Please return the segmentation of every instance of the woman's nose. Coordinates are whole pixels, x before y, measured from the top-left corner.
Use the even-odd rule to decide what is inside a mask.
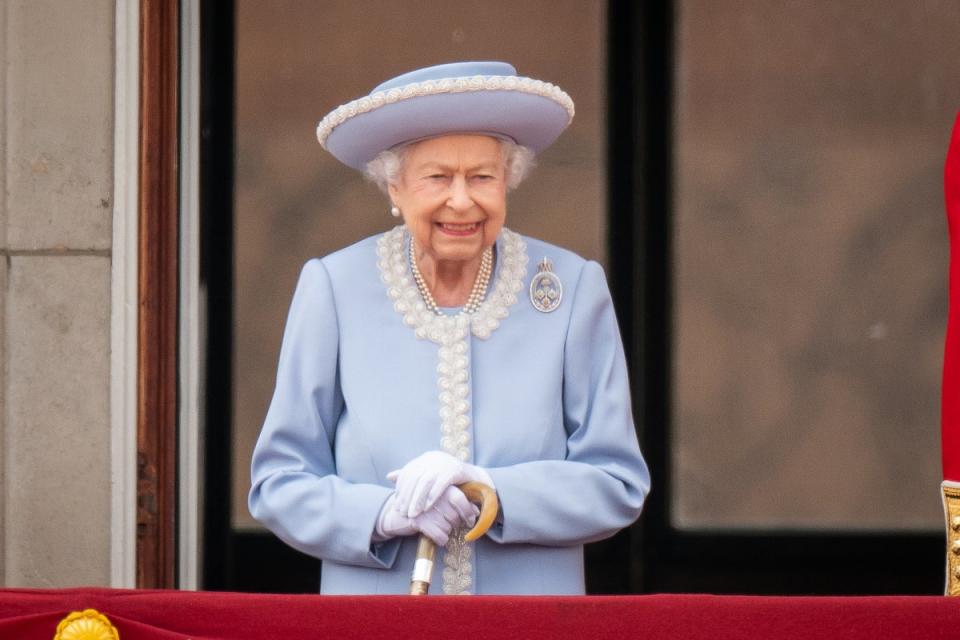
[[[464,211],[473,206],[473,201],[469,193],[465,178],[456,175],[452,181],[447,205],[456,211]]]

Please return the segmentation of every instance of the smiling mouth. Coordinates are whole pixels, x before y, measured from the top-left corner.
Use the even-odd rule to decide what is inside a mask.
[[[481,227],[479,222],[460,224],[438,222],[436,225],[444,232],[453,235],[467,236],[473,233]]]

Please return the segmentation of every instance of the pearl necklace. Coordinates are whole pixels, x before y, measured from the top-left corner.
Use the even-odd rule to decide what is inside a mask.
[[[460,312],[460,315],[468,315],[474,313],[485,299],[492,272],[493,258],[493,252],[492,247],[487,247],[482,254],[480,267],[471,291],[466,303]],[[435,314],[439,316],[444,315],[437,304],[424,279],[419,269],[415,256],[413,240],[411,238],[409,246],[409,261],[413,277],[426,307]]]

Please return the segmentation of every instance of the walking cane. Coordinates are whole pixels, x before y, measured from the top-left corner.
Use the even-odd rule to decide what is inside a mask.
[[[465,495],[470,502],[479,505],[480,513],[473,528],[465,534],[464,540],[471,543],[486,533],[495,520],[499,508],[498,501],[495,491],[487,485],[477,482],[467,482],[457,486]],[[426,536],[421,534],[418,545],[416,559],[410,585],[410,595],[427,595],[432,577],[436,548],[435,543]]]

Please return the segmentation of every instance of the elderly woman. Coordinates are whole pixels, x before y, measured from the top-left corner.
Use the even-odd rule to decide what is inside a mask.
[[[253,458],[250,512],[289,545],[323,560],[322,593],[406,593],[421,532],[442,546],[442,593],[583,594],[583,544],[610,536],[639,517],[650,479],[635,436],[623,350],[602,267],[567,251],[504,228],[507,192],[524,178],[536,153],[550,145],[571,121],[574,103],[558,87],[518,76],[509,64],[485,62],[440,65],[401,75],[326,116],[318,127],[319,142],[338,159],[372,177],[384,189],[402,225],[305,265],[293,298],[281,352],[275,392]],[[475,480],[495,488],[501,506],[494,526],[474,544],[462,538],[478,513],[456,485]]]

